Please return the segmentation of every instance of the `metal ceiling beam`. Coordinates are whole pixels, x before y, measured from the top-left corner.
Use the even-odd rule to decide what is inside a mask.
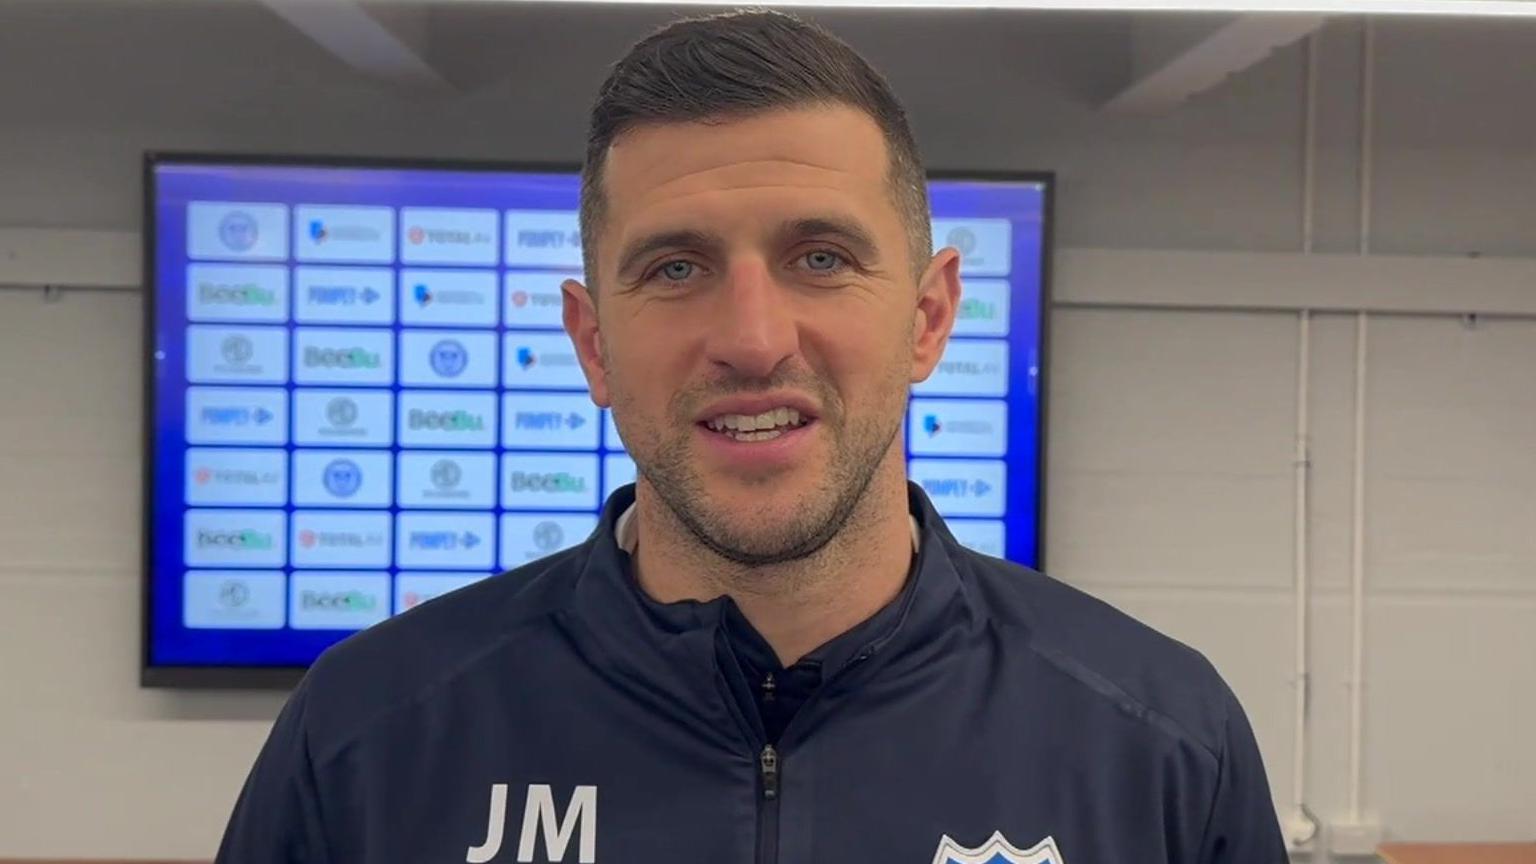
[[[263,0],[265,5],[304,35],[350,66],[374,78],[394,84],[426,89],[450,89],[449,83],[427,60],[427,16],[430,10],[423,6],[410,7],[399,4],[365,6],[360,0]]]
[[[1158,113],[1168,111],[1190,98],[1217,86],[1224,80],[1260,62],[1276,50],[1301,39],[1320,28],[1327,16],[1308,14],[1257,14],[1249,15],[1139,21],[1132,35],[1132,81],[1104,105],[1106,111],[1128,113]]]

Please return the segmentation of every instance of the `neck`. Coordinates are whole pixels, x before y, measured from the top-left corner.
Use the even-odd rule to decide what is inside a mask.
[[[900,460],[885,460],[843,528],[826,546],[804,559],[764,566],[749,566],[726,560],[700,543],[641,477],[637,485],[638,546],[633,563],[640,588],[659,602],[706,601],[729,595],[786,666],[869,618],[899,595],[910,572],[912,554],[911,525],[904,472]]]

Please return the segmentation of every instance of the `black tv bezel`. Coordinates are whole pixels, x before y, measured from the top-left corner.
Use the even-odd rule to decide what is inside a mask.
[[[142,253],[143,257],[143,437],[141,609],[140,686],[145,688],[259,690],[289,690],[301,680],[308,666],[194,665],[154,665],[151,659],[154,587],[155,408],[157,400],[154,351],[158,295],[156,198],[156,169],[162,165],[209,165],[516,173],[579,173],[578,163],[432,159],[426,158],[350,157],[273,154],[149,151],[143,157]],[[928,179],[1041,184],[1044,196],[1039,309],[1040,330],[1036,472],[1036,568],[1044,570],[1045,562],[1049,356],[1050,351],[1056,179],[1054,171],[1024,171],[937,169],[927,172]]]

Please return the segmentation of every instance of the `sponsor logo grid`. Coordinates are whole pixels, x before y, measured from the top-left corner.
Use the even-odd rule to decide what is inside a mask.
[[[595,529],[602,500],[636,475],[610,412],[591,404],[579,364],[561,326],[561,281],[580,275],[581,251],[574,213],[475,209],[348,207],[320,202],[287,205],[198,202],[190,211],[193,261],[187,266],[187,333],[183,619],[188,628],[361,629],[450,590],[580,543]],[[1010,227],[1005,220],[940,220],[934,240],[960,249],[967,284],[950,348],[929,380],[914,387],[907,423],[909,470],[963,541],[990,554],[1003,555],[1007,436]]]

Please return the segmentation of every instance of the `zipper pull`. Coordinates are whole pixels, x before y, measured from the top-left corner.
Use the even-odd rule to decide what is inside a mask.
[[[773,673],[769,672],[761,685],[761,689],[763,694],[763,702],[770,703],[774,701],[777,685],[774,678]]]
[[[778,797],[779,787],[779,759],[777,751],[772,745],[767,745],[761,753],[760,758],[760,768],[762,780],[764,798],[768,800],[774,800]]]

